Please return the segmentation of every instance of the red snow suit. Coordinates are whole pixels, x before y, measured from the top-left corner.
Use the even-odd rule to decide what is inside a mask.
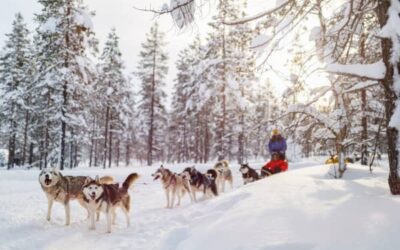
[[[286,161],[279,159],[277,160],[272,160],[267,163],[263,168],[264,169],[268,171],[273,174],[276,173],[285,171],[288,169],[288,165],[287,161]]]

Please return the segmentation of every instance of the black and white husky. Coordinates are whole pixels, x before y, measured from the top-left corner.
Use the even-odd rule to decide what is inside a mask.
[[[188,179],[190,183],[192,194],[194,201],[196,201],[196,192],[201,192],[207,197],[219,196],[218,195],[218,190],[217,186],[216,181],[218,174],[215,170],[212,169],[208,170],[206,174],[204,174],[200,172],[194,167],[188,167],[183,170],[182,174],[183,178]]]
[[[260,179],[259,175],[256,171],[256,170],[252,168],[247,164],[242,164],[239,170],[242,174],[242,177],[245,185],[249,183],[253,182]]]
[[[89,211],[90,219],[90,225],[89,229],[94,230],[95,228],[95,214],[98,212],[102,212],[106,213],[107,221],[107,232],[111,234],[111,224],[115,224],[116,211],[115,213],[117,207],[121,207],[126,216],[127,226],[131,225],[130,224],[130,196],[128,190],[131,186],[139,177],[137,173],[131,173],[125,180],[120,187],[118,183],[114,184],[101,184],[99,177],[97,176],[95,180],[87,178],[83,187],[82,192],[84,195],[84,200]]]
[[[161,166],[156,172],[152,174],[154,181],[160,179],[164,190],[166,195],[166,199],[167,203],[166,208],[173,208],[175,205],[175,198],[178,197],[178,202],[175,206],[180,206],[181,199],[185,194],[187,192],[192,202],[193,198],[190,184],[188,179],[183,178],[180,174],[174,173],[168,169]]]

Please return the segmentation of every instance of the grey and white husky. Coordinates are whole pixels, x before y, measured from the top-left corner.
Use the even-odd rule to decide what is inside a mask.
[[[217,162],[214,166],[214,171],[215,169],[218,173],[218,176],[216,182],[218,187],[218,191],[221,192],[225,192],[225,182],[229,182],[230,184],[231,189],[232,189],[233,183],[233,178],[231,168],[230,170],[228,161],[224,160]]]
[[[156,172],[152,174],[154,180],[160,179],[164,190],[165,191],[167,204],[166,207],[169,208],[173,208],[175,205],[175,199],[177,196],[178,200],[176,205],[179,206],[182,198],[185,194],[187,192],[192,202],[193,200],[192,193],[190,184],[188,179],[184,178],[182,175],[171,172],[170,170],[161,166]]]
[[[125,180],[120,187],[118,183],[114,184],[102,184],[98,176],[94,180],[87,178],[82,189],[84,196],[84,200],[85,204],[89,211],[90,219],[90,225],[89,229],[94,230],[95,228],[95,214],[98,212],[105,212],[107,219],[107,233],[111,233],[111,224],[115,224],[116,208],[120,207],[126,216],[127,226],[131,225],[130,224],[130,197],[128,190],[139,177],[138,173],[131,173]]]
[[[50,222],[51,216],[51,212],[54,201],[59,202],[63,204],[65,209],[66,225],[70,225],[70,201],[75,199],[86,209],[83,199],[83,195],[81,191],[87,177],[85,176],[63,176],[58,168],[45,168],[39,175],[39,181],[41,185],[42,189],[45,193],[47,197],[48,201],[48,206],[46,219]],[[103,176],[101,181],[108,183],[113,182],[113,178],[109,176]]]

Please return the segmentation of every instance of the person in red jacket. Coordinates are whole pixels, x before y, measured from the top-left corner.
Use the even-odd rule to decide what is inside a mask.
[[[272,175],[277,173],[286,171],[288,169],[288,165],[287,161],[281,159],[281,158],[278,153],[274,153],[273,152],[271,161],[268,162],[261,170],[261,176],[263,177]]]

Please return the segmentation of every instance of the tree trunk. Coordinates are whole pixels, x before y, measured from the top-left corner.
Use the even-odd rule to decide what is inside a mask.
[[[16,141],[16,133],[15,110],[15,103],[12,103],[11,106],[10,130],[10,134],[8,146],[8,162],[7,169],[10,169],[14,167],[15,161]]]
[[[222,72],[222,81],[223,81],[221,89],[221,103],[222,115],[220,118],[219,126],[218,131],[218,145],[217,149],[218,159],[219,161],[222,160],[226,157],[225,146],[225,136],[226,114],[226,97],[225,93],[226,83],[226,64],[225,60],[226,58],[225,37],[225,24],[221,24],[224,25],[222,40],[222,57],[223,63]],[[225,17],[223,17],[224,22],[225,21]]]
[[[195,140],[194,144],[195,156],[195,163],[201,162],[200,152],[201,150],[201,138],[200,133],[201,125],[201,121],[199,121],[199,117],[200,116],[196,115],[196,123]]]
[[[94,148],[94,166],[97,167],[98,165],[98,154],[99,156],[98,147],[98,140],[96,139],[94,143],[95,143]]]
[[[366,110],[367,101],[366,100],[366,91],[364,88],[361,92],[361,96],[362,104],[361,103],[362,111],[362,129],[361,142],[362,140],[361,149],[361,164],[364,165],[368,165],[368,159],[367,144],[368,134]]]
[[[113,136],[112,129],[112,125],[110,125],[109,139],[108,152],[108,168],[111,168],[112,158],[112,142]]]
[[[74,165],[75,169],[77,167],[79,162],[78,161],[78,144],[75,143],[74,150]]]
[[[24,165],[26,160],[26,153],[27,141],[28,135],[29,117],[29,113],[27,110],[25,113],[25,118],[24,135],[22,149],[22,165]]]
[[[126,143],[126,147],[125,154],[126,154],[125,157],[125,164],[127,167],[130,163],[130,143],[128,139]]]
[[[65,151],[66,131],[66,110],[65,110],[67,106],[67,81],[64,81],[63,90],[63,107],[61,113],[62,111],[61,130],[61,141],[60,160],[60,170],[63,170],[64,168],[65,156]]]
[[[210,149],[210,137],[211,137],[208,126],[208,110],[205,110],[205,114],[204,119],[205,119],[204,124],[204,157],[203,162],[206,163],[207,163],[209,159]]]
[[[15,133],[16,133],[14,129],[14,121],[12,121],[12,129],[11,134],[9,139],[8,152],[9,150],[8,159],[8,164],[7,168],[9,169],[14,168],[15,158],[15,145],[16,137]]]
[[[238,135],[238,154],[237,158],[238,164],[243,164],[244,162],[244,116],[243,112],[241,112],[240,117],[240,122],[241,130]]]
[[[156,81],[155,77],[156,65],[156,55],[157,51],[155,49],[153,52],[153,67],[151,87],[151,93],[150,114],[150,119],[148,140],[147,165],[151,167],[153,160],[153,155],[154,125],[154,121],[155,97],[155,87]]]
[[[387,38],[381,38],[382,58],[384,63],[386,67],[386,73],[384,79],[380,81],[384,88],[386,100],[385,103],[386,126],[388,145],[389,169],[390,169],[388,181],[391,193],[394,195],[400,194],[400,179],[398,173],[398,168],[399,164],[398,153],[399,151],[397,143],[398,139],[398,129],[388,126],[391,119],[395,109],[396,105],[396,101],[398,98],[393,88],[394,67],[391,62],[391,51],[393,48],[393,44],[391,40]],[[388,19],[388,12],[390,5],[390,1],[386,0],[384,1],[377,1],[378,3],[376,11],[381,28],[387,23]],[[397,68],[400,65],[396,65]]]
[[[93,121],[92,130],[91,139],[90,152],[89,163],[89,167],[93,166],[92,165],[94,152],[95,131],[96,120],[96,116],[94,116]]]
[[[240,127],[241,125],[240,131],[238,137],[238,147],[239,145],[238,154],[238,162],[239,164],[243,164],[244,162],[244,158],[245,154],[244,150],[245,150],[244,140],[245,126],[245,114],[246,110],[244,109],[242,110],[241,108],[240,113]],[[244,93],[243,86],[241,86],[241,97],[244,98]]]
[[[66,133],[66,125],[67,127],[66,121],[67,117],[66,116],[68,101],[68,81],[64,79],[63,86],[63,102],[61,112],[61,139],[60,160],[60,170],[64,170],[65,155]],[[69,34],[70,33],[66,32],[65,36],[66,48],[70,48]],[[69,67],[69,57],[67,52],[65,55],[64,67],[67,68]],[[71,7],[72,6],[68,5],[66,13],[67,16],[70,16],[71,12]],[[67,23],[68,27],[70,26],[68,20]]]
[[[109,117],[110,109],[108,105],[106,109],[105,127],[104,139],[103,152],[103,166],[104,170],[106,168],[107,154],[108,137],[109,131],[108,133],[109,125]]]
[[[30,167],[32,167],[33,159],[33,155],[34,145],[31,141],[29,151],[29,161],[28,163]],[[41,166],[42,166],[40,163],[40,171],[42,168]]]
[[[45,134],[45,139],[44,144],[41,151],[45,153],[41,155],[41,163],[44,157],[44,168],[47,168],[48,162],[48,153],[50,136],[49,131],[51,123],[47,118],[45,130],[44,132]],[[53,92],[49,89],[48,88],[47,101],[47,108],[49,108],[51,104],[51,92]]]
[[[183,125],[184,126],[183,129],[183,139],[184,137],[183,141],[184,141],[183,146],[183,150],[184,158],[183,156],[184,161],[188,161],[189,157],[189,151],[188,144],[187,133],[186,122],[184,122]]]
[[[368,138],[367,121],[367,117],[366,110],[367,102],[366,93],[366,89],[362,89],[361,92],[361,102],[362,122],[361,120],[362,125],[361,144],[361,164],[364,165],[368,165],[368,161],[367,142],[366,142]],[[364,33],[361,35],[360,44],[360,56],[363,62],[365,62],[365,48],[366,36]]]
[[[116,164],[117,168],[119,166],[120,156],[120,141],[119,137],[118,137],[116,145],[116,151],[117,149],[116,155],[117,153],[116,158]]]
[[[74,148],[73,143],[74,142],[70,141],[69,157],[69,166],[71,170],[73,167],[73,157],[74,159],[73,154],[73,146]]]
[[[44,145],[43,140],[41,143],[40,141],[39,150],[40,154],[39,155],[39,168],[42,169],[44,168],[43,158],[44,156],[44,147],[43,143]]]

